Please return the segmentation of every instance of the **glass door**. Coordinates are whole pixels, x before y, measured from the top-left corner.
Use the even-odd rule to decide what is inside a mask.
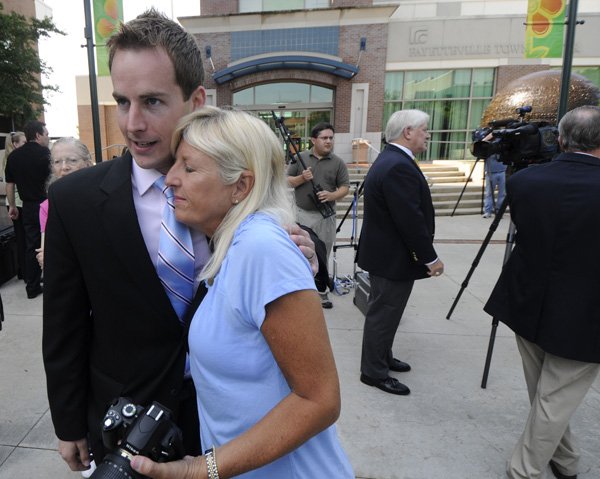
[[[321,122],[331,122],[332,116],[332,109],[317,110],[303,109],[295,110],[297,109],[275,109],[271,111],[260,111],[252,112],[268,124],[282,141],[282,146],[286,152],[288,162],[295,153],[294,148],[299,152],[312,147],[310,139],[310,132],[315,125]],[[274,112],[277,118],[283,118],[283,124],[288,131],[294,144],[291,151],[274,120],[272,111]]]

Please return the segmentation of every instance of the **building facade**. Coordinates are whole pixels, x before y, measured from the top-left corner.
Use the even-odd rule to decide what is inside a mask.
[[[468,150],[472,130],[480,125],[482,114],[493,96],[512,80],[532,72],[561,67],[562,59],[524,59],[524,47],[527,0],[410,0],[394,1],[358,0],[201,0],[201,16],[179,18],[184,28],[193,34],[204,54],[208,103],[220,106],[230,105],[252,112],[267,121],[276,130],[272,112],[281,117],[293,135],[307,144],[310,130],[318,121],[328,120],[336,127],[336,153],[348,161],[356,158],[357,138],[367,139],[375,148],[380,148],[382,131],[390,115],[400,108],[419,108],[431,114],[432,142],[421,160],[473,160]],[[600,51],[596,46],[600,29],[600,1],[580,0],[578,18],[586,22],[576,27],[573,72],[582,74],[600,87]],[[80,104],[80,130],[84,139],[92,130],[82,123],[89,105]],[[100,99],[107,119],[113,116],[111,98]],[[120,143],[114,138],[107,141]]]

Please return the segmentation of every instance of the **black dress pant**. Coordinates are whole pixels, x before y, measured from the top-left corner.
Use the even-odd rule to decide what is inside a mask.
[[[18,211],[19,215],[17,219],[12,221],[14,231],[17,250],[17,275],[18,279],[24,279],[25,275],[25,234],[23,224],[23,216],[22,207],[18,207]]]
[[[414,284],[414,280],[404,281],[395,281],[370,274],[370,283],[371,287],[369,296],[367,313],[365,319],[363,338],[361,364],[361,372],[367,376],[376,379],[384,379],[388,376],[390,363],[393,358],[392,348],[396,332]]]
[[[36,258],[36,249],[40,247],[41,241],[41,236],[39,218],[39,203],[35,202],[25,202],[24,200],[22,210],[22,219],[25,236],[25,275],[26,289],[28,294],[34,294],[39,293],[41,286],[41,269]]]

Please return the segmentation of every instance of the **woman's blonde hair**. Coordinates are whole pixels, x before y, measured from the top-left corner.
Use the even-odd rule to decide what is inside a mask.
[[[287,183],[285,171],[284,150],[273,131],[260,119],[242,111],[207,106],[192,113],[181,119],[173,135],[171,146],[173,157],[182,140],[211,158],[216,162],[222,180],[225,185],[230,185],[236,182],[244,170],[254,173],[254,185],[249,194],[238,204],[231,207],[211,239],[214,251],[212,256],[200,274],[200,280],[213,279],[218,272],[237,228],[246,217],[258,211],[268,214],[282,224],[291,224],[294,218],[293,201]]]

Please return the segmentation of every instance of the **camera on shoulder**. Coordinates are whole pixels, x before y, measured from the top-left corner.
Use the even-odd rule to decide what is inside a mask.
[[[184,451],[181,432],[177,425],[172,422],[172,414],[170,410],[156,401],[148,408],[137,405],[129,398],[121,397],[114,400],[108,409],[102,421],[102,438],[104,446],[109,451],[92,475],[92,479],[136,479],[145,477],[134,471],[129,463],[134,455],[143,455],[157,462],[167,462],[179,459],[184,456]]]

